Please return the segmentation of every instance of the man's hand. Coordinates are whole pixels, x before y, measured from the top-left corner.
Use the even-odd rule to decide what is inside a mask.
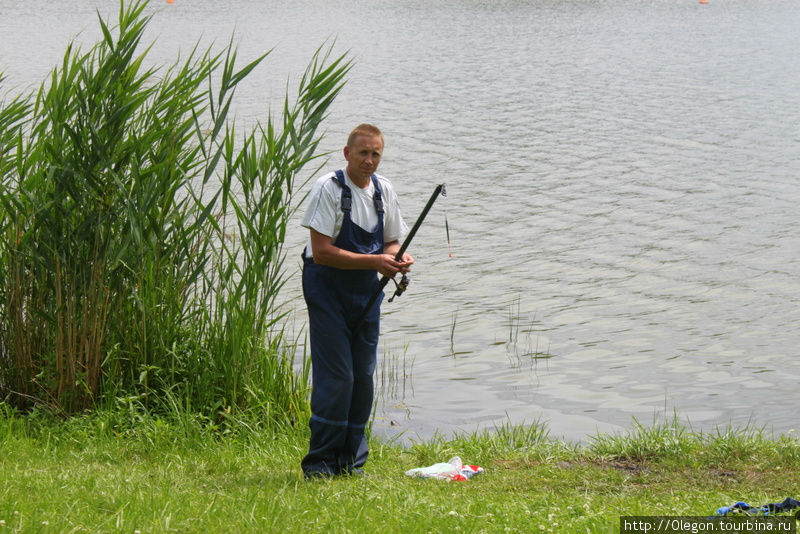
[[[377,264],[376,268],[381,275],[392,278],[399,272],[402,273],[406,273],[410,271],[410,267],[414,262],[414,258],[405,252],[401,261],[396,261],[394,255],[387,253],[376,255]]]

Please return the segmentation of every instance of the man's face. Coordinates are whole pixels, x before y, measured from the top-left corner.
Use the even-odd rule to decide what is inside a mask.
[[[347,171],[351,179],[359,186],[364,187],[368,184],[371,176],[377,169],[380,162],[383,150],[383,142],[379,136],[371,136],[359,135],[354,140],[351,146],[344,147],[344,154],[345,158],[348,162]]]

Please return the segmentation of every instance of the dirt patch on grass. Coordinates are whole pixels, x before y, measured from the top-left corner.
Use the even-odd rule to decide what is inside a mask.
[[[599,467],[603,469],[611,469],[631,474],[645,473],[649,471],[648,467],[642,463],[629,460],[590,460],[586,459],[572,460],[562,460],[554,463],[545,461],[522,459],[512,459],[508,460],[502,459],[494,462],[497,467],[510,470],[523,469],[549,465],[559,467],[563,469],[584,468],[590,466]]]

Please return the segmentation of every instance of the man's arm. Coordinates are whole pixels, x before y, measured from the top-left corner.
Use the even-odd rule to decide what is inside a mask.
[[[342,249],[334,245],[329,237],[311,228],[310,232],[313,258],[315,263],[341,269],[374,269],[384,276],[393,277],[398,272],[407,272],[414,260],[410,255],[404,254],[403,261],[398,262],[393,259],[400,247],[399,242],[395,241],[385,244],[384,254],[361,254]]]

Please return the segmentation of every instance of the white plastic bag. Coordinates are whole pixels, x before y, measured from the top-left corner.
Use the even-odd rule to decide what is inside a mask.
[[[484,468],[474,465],[464,465],[460,457],[455,456],[446,463],[439,463],[426,467],[416,468],[406,471],[405,475],[421,478],[432,478],[446,480],[461,481],[465,481],[482,472]]]

